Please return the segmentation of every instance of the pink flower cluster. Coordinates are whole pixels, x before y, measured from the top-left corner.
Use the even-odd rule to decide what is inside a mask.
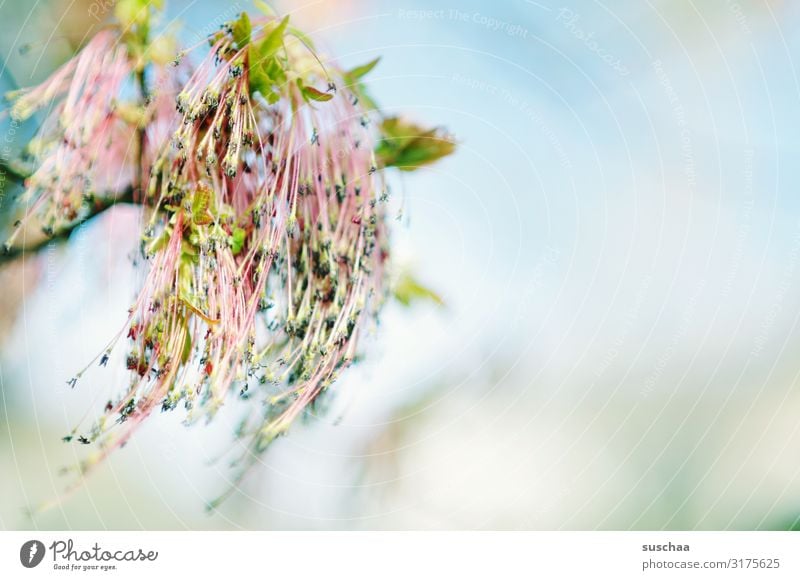
[[[139,73],[131,56],[113,31],[102,32],[40,87],[17,94],[12,113],[21,118],[55,102],[39,136],[38,168],[27,185],[34,212],[50,226],[79,218],[86,197],[130,187],[145,210],[142,246],[149,270],[124,329],[99,359],[103,366],[118,339],[129,338],[127,364],[133,380],[116,401],[109,401],[97,423],[66,438],[99,443],[99,450],[80,466],[83,474],[120,446],[154,410],[186,409],[188,421],[212,417],[231,395],[254,400],[238,434],[247,440],[244,463],[249,464],[323,393],[353,360],[366,317],[374,314],[384,297],[385,265],[388,255],[385,209],[388,192],[374,156],[376,132],[344,73],[331,64],[324,66],[297,38],[280,38],[286,23],[267,17],[248,25],[245,39],[231,26],[212,38],[210,54],[194,68],[184,63],[156,73],[156,89],[136,109],[123,103]],[[253,87],[256,74],[262,87],[272,84],[267,97]]]

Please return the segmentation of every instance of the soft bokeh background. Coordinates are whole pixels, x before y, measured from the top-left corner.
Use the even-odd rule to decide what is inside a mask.
[[[0,374],[0,528],[265,529],[501,528],[506,529],[787,529],[800,519],[800,195],[800,83],[795,58],[800,52],[800,5],[781,0],[647,0],[373,1],[285,0],[275,4],[347,67],[383,55],[370,80],[373,94],[386,110],[450,128],[462,143],[456,156],[395,182],[406,194],[404,217],[396,226],[397,257],[443,296],[448,306],[389,307],[367,350],[367,359],[344,378],[326,416],[311,419],[276,444],[236,495],[210,516],[202,509],[231,475],[220,455],[229,444],[238,413],[232,407],[209,427],[182,428],[178,413],[158,416],[67,502],[31,519],[23,509],[62,490],[59,468],[73,462],[82,450],[59,439],[125,376],[119,367],[91,373],[72,392],[64,384],[122,324],[138,275],[130,266],[135,211],[122,207],[83,227],[69,244],[0,271],[2,343]],[[0,4],[0,45],[5,89],[42,79],[81,42],[103,2],[6,0]],[[206,34],[250,3],[169,1],[169,15],[182,21],[184,39]],[[13,129],[4,120],[0,147],[18,148],[32,128]],[[10,188],[0,208],[9,209]]]

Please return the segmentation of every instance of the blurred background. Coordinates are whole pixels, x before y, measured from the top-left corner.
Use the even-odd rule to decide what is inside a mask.
[[[800,52],[800,4],[780,0],[482,1],[285,0],[273,3],[347,68],[383,56],[369,78],[371,91],[384,110],[450,129],[461,144],[456,156],[395,180],[406,201],[395,231],[397,259],[442,296],[446,305],[389,306],[365,349],[365,360],[345,375],[326,413],[297,425],[264,456],[262,463],[217,512],[203,510],[232,476],[223,458],[239,416],[233,404],[212,425],[183,428],[179,412],[160,415],[63,504],[32,518],[24,510],[57,494],[67,483],[58,470],[77,461],[82,450],[59,439],[126,378],[118,355],[103,372],[91,372],[73,392],[65,384],[120,328],[140,274],[131,266],[137,216],[133,208],[119,207],[80,228],[70,241],[0,268],[0,527],[7,529],[788,529],[800,526],[800,173],[800,81],[793,57]],[[98,27],[111,2],[77,0],[0,3],[0,47],[3,91],[42,80]],[[168,13],[192,43],[250,6],[250,2],[168,1]],[[0,125],[0,153],[6,158],[24,144],[34,126],[11,127],[6,118]],[[14,189],[4,182],[0,213],[6,221]]]

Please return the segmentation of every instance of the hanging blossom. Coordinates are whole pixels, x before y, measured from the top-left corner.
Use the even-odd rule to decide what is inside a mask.
[[[119,190],[131,180],[135,150],[129,151],[134,141],[134,127],[122,117],[118,109],[120,93],[132,70],[125,46],[119,44],[117,35],[110,31],[102,31],[90,41],[80,54],[65,64],[49,79],[37,87],[12,93],[13,105],[10,113],[15,120],[24,120],[45,107],[51,107],[36,137],[28,147],[37,170],[26,180],[22,201],[30,205],[30,214],[39,214],[45,231],[49,232],[78,218],[90,192]]]
[[[38,86],[11,92],[7,96],[11,101],[10,115],[15,121],[22,122],[41,110],[46,114],[36,135],[27,146],[28,161],[36,170],[24,181],[24,191],[20,199],[26,210],[6,244],[9,248],[27,222],[36,220],[45,234],[50,235],[65,229],[91,211],[94,206],[106,204],[107,199],[127,193],[126,197],[132,198],[138,158],[145,167],[150,156],[163,146],[168,134],[166,127],[175,117],[172,104],[179,88],[176,83],[182,71],[170,71],[155,62],[159,93],[140,107],[133,106],[128,95],[137,71],[137,59],[131,57],[129,45],[117,30],[109,29],[100,32],[74,57]]]
[[[450,153],[454,145],[437,130],[425,131],[392,118],[375,121],[376,114],[360,80],[378,61],[349,71],[321,62],[306,39],[283,20],[267,15],[253,21],[245,13],[209,39],[210,53],[192,69],[180,58],[175,67],[186,73],[158,78],[162,89],[145,104],[145,127],[128,125],[113,112],[121,87],[133,71],[131,57],[109,31],[102,33],[42,86],[18,96],[13,108],[20,117],[60,95],[67,95],[57,107],[59,128],[47,131],[54,141],[28,186],[40,212],[52,219],[76,219],[81,191],[96,189],[101,170],[134,179],[118,148],[139,133],[141,173],[138,195],[147,212],[141,248],[149,269],[124,329],[97,358],[104,367],[116,343],[127,340],[126,363],[133,380],[118,398],[108,403],[94,425],[77,427],[66,439],[99,446],[78,468],[83,475],[123,444],[153,412],[184,408],[188,422],[210,418],[232,396],[256,401],[236,432],[244,442],[238,476],[327,390],[356,357],[358,340],[386,297],[389,248],[387,221],[388,189],[382,169],[391,165],[411,169]],[[76,160],[68,169],[63,164],[67,155]],[[69,382],[73,387],[86,369]]]

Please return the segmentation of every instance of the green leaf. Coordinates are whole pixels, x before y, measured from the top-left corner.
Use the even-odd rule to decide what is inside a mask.
[[[322,92],[311,86],[305,86],[298,78],[298,83],[300,87],[302,95],[307,102],[314,101],[328,101],[333,98],[333,94],[331,93]]]
[[[248,55],[250,92],[260,92],[269,102],[273,85],[283,85],[286,81],[286,72],[283,66],[275,56],[283,45],[285,32],[288,25],[289,16],[286,16],[265,35],[255,48],[250,50]]]
[[[351,80],[355,82],[363,77],[367,74],[377,65],[380,60],[380,57],[376,57],[376,58],[363,65],[358,66],[350,70],[345,73],[346,80],[350,81]]]
[[[198,254],[197,247],[187,240],[182,240],[181,249],[181,258],[182,262],[189,264],[196,261]]]
[[[231,238],[231,245],[232,253],[235,255],[239,254],[243,248],[245,242],[246,236],[246,232],[244,229],[236,227],[233,231]]]
[[[146,23],[149,17],[148,2],[141,0],[119,0],[114,7],[115,12],[115,16],[120,23],[127,28],[137,25],[141,25]]]
[[[242,12],[238,19],[233,24],[231,28],[234,41],[239,48],[245,47],[250,41],[252,30],[251,22],[247,12]]]
[[[343,77],[345,82],[345,86],[349,88],[367,110],[378,110],[377,105],[368,93],[364,84],[358,81],[371,71],[380,61],[380,56],[363,65],[358,66],[344,73]]]
[[[410,306],[413,302],[422,301],[431,301],[440,306],[444,306],[444,301],[437,293],[421,284],[409,273],[403,273],[394,288],[394,296],[403,306]]]
[[[289,20],[288,15],[269,32],[259,44],[258,50],[261,62],[265,62],[276,53],[283,46],[284,36]]]
[[[147,246],[147,254],[154,254],[158,252],[166,246],[170,238],[171,234],[170,228],[165,228],[156,238],[144,241],[149,241],[149,244]]]
[[[286,83],[287,79],[286,71],[281,63],[277,58],[273,57],[266,62],[263,68],[265,72],[273,83],[280,86]]]
[[[405,171],[413,171],[419,167],[433,163],[454,152],[456,144],[451,138],[443,134],[439,128],[427,129],[396,117],[392,117],[382,120],[381,129],[383,139],[378,143],[375,153],[382,167],[396,167]]]
[[[368,111],[373,110],[378,110],[379,108],[377,104],[374,99],[370,96],[366,89],[365,85],[363,83],[359,83],[350,87],[351,89],[357,97],[361,103],[364,108]]]
[[[188,321],[184,320],[185,341],[184,343],[181,360],[184,365],[189,359],[191,355],[192,349],[192,341],[188,326]]]
[[[288,32],[310,48],[314,50],[314,44],[310,37],[309,37],[303,32],[297,28],[289,26]]]
[[[200,186],[194,193],[191,206],[191,214],[192,222],[197,225],[207,225],[213,221],[213,215],[209,212],[215,202],[213,190],[204,186]]]
[[[259,58],[257,49],[250,44],[248,61],[249,63],[249,73],[248,77],[250,93],[259,92],[263,95],[267,94],[272,84],[268,75],[265,71]]]
[[[281,88],[287,81],[287,75],[283,66],[277,57],[271,57],[265,61],[254,57],[255,53],[252,49],[250,52],[250,67],[249,80],[251,93],[258,91],[272,104],[270,97],[274,92],[273,87]]]
[[[357,82],[352,82],[346,77],[344,77],[347,84],[345,86],[350,89],[362,106],[367,111],[378,110],[379,108],[376,102],[368,93],[364,84]]]

